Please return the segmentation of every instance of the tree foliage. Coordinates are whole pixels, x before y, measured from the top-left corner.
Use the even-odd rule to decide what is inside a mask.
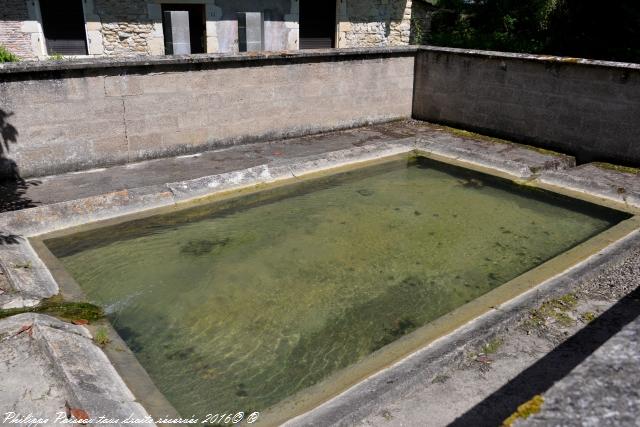
[[[440,0],[433,18],[429,43],[437,45],[470,48],[548,54],[640,62],[640,0],[619,0],[612,2],[589,0]]]

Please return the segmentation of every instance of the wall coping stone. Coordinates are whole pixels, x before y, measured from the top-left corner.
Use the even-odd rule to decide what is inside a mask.
[[[562,64],[575,64],[600,67],[624,69],[629,70],[640,70],[640,63],[632,63],[608,61],[558,56],[521,53],[516,53],[495,51],[466,49],[432,46],[417,46],[418,51],[424,51],[438,53],[444,53],[480,57],[484,57],[490,59],[518,59],[545,63]]]
[[[201,64],[239,64],[272,61],[277,60],[334,59],[373,56],[390,56],[408,54],[415,54],[421,51],[462,55],[467,56],[484,57],[490,59],[518,59],[553,64],[572,64],[629,70],[640,70],[640,64],[557,56],[454,48],[434,46],[390,46],[382,47],[327,49],[292,51],[233,53],[182,55],[143,56],[120,58],[91,58],[71,59],[60,61],[28,61],[0,64],[0,75],[75,70],[94,70],[133,67],[149,67],[167,65],[175,66]]]
[[[171,66],[202,64],[252,64],[264,62],[295,60],[310,60],[325,59],[329,61],[334,59],[375,56],[391,56],[414,55],[418,50],[418,46],[392,46],[388,47],[321,49],[297,51],[257,52],[180,55],[144,56],[121,58],[91,58],[73,59],[58,61],[29,61],[0,64],[0,75],[76,70],[95,70],[136,67]]]

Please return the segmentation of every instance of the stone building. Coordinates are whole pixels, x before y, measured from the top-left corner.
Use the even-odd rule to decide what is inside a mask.
[[[41,59],[52,55],[75,56],[113,56],[158,55],[174,53],[218,53],[261,50],[275,51],[314,48],[380,46],[409,44],[412,0],[144,0],[0,0],[0,43],[24,59]]]

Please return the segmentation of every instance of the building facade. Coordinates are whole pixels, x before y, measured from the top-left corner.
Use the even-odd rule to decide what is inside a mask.
[[[115,56],[160,55],[175,53],[226,53],[261,50],[275,51],[313,48],[387,46],[409,44],[412,0],[143,0],[0,0],[0,44],[24,59],[43,59],[53,55],[74,56]]]

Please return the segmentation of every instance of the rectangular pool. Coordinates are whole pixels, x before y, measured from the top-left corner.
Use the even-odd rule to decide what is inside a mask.
[[[364,168],[266,190],[169,214],[163,214],[44,241],[92,301],[104,307],[112,324],[139,359],[159,389],[184,417],[215,412],[261,411],[359,361],[388,344],[539,265],[629,217],[622,213],[419,157]]]

